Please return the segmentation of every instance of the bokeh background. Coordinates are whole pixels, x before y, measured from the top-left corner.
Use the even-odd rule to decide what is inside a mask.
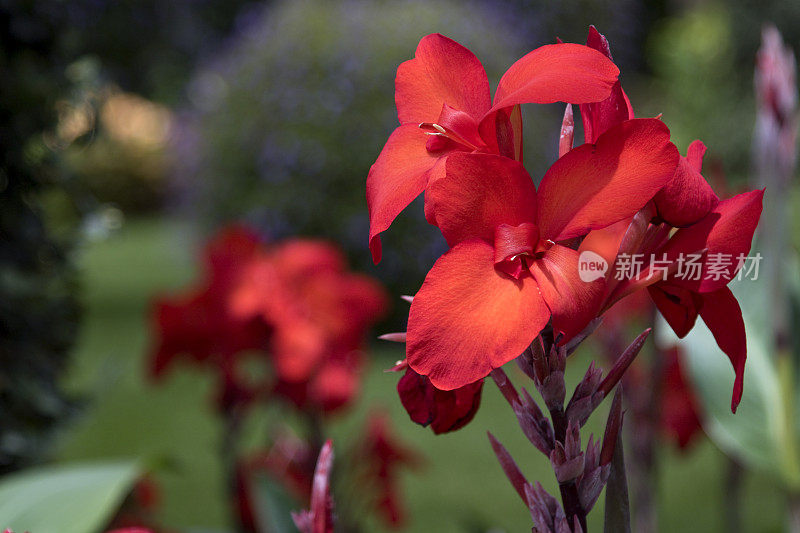
[[[213,385],[209,377],[187,367],[155,388],[144,375],[150,342],[150,302],[155,294],[179,290],[195,278],[199,245],[218,228],[233,221],[246,222],[266,237],[321,236],[340,244],[354,268],[380,279],[394,299],[393,311],[375,333],[402,330],[407,307],[398,296],[414,293],[444,245],[436,230],[425,223],[420,202],[408,209],[384,237],[384,260],[374,267],[367,248],[368,222],[364,193],[366,174],[396,122],[392,85],[397,64],[411,57],[420,36],[438,31],[466,45],[483,61],[493,85],[510,64],[536,46],[560,39],[583,43],[590,23],[606,35],[638,116],[663,115],[681,152],[696,137],[707,144],[706,176],[719,190],[736,191],[749,182],[754,118],[753,69],[763,23],[776,23],[790,47],[800,50],[800,3],[789,1],[647,1],[641,0],[534,2],[509,0],[295,1],[257,2],[237,0],[42,1],[4,0],[0,2],[0,332],[0,474],[43,461],[138,457],[150,464],[162,492],[157,519],[174,530],[223,531],[230,525],[218,448],[223,430],[208,398]],[[408,421],[395,393],[396,377],[382,371],[403,355],[400,347],[374,341],[365,386],[355,410],[336,420],[331,433],[344,439],[369,409],[380,404],[391,416],[397,434],[425,455],[425,466],[403,477],[410,532],[521,531],[530,527],[528,513],[502,475],[483,432],[488,428],[504,442],[532,479],[552,480],[548,465],[530,449],[498,392],[488,385],[478,419],[462,431],[437,437]],[[665,443],[658,454],[660,523],[664,531],[722,531],[727,460],[709,440],[703,440],[684,452]],[[556,159],[561,105],[524,109],[526,167],[537,177]],[[781,496],[769,478],[755,473],[745,476],[744,531],[781,531]],[[253,434],[279,412],[265,408],[249,421]]]

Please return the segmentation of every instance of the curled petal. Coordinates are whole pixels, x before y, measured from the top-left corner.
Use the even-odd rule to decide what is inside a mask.
[[[402,404],[410,416],[411,420],[423,426],[430,426],[435,434],[439,434],[457,430],[469,423],[474,417],[480,405],[483,384],[483,380],[449,391],[440,390],[433,386],[427,377],[419,375],[409,367],[398,383],[397,388]]]
[[[408,324],[407,341],[407,355],[409,366],[418,373],[429,377],[433,385],[438,389],[451,390],[467,385],[487,376],[492,370],[515,358],[526,349],[549,320],[549,312],[540,295],[534,280],[529,276],[516,280],[498,272],[494,267],[494,252],[492,246],[481,241],[467,241],[459,244],[439,259],[428,274],[423,285],[412,303]]]
[[[667,254],[667,258],[675,261],[683,254],[695,254],[702,250],[708,250],[701,275],[691,277],[696,279],[686,279],[687,277],[675,277],[670,281],[676,285],[701,293],[712,292],[726,286],[739,270],[741,259],[749,253],[754,232],[762,211],[763,190],[746,192],[719,202],[710,213],[697,223],[676,232],[664,247],[662,251]]]
[[[583,281],[579,276],[578,252],[560,245],[553,245],[541,258],[535,261],[531,269],[543,297],[552,314],[554,333],[564,333],[562,344],[579,333],[597,316],[605,290],[605,282],[603,278],[588,282]]]
[[[705,147],[701,141],[695,140],[690,146],[686,157],[681,157],[673,177],[669,182],[654,198],[659,217],[671,225],[677,227],[683,227],[697,222],[710,212],[719,200],[706,180],[700,173],[698,165],[702,165],[702,156],[705,151]],[[692,161],[687,157],[692,154]]]
[[[445,165],[446,169],[444,177],[432,181],[426,192],[426,212],[434,217],[437,225],[451,247],[467,239],[481,239],[490,243],[494,241],[496,228],[502,224],[513,226],[536,221],[536,190],[530,177],[522,165],[516,161],[496,155],[460,152],[448,156]]]
[[[552,103],[560,101],[577,104],[600,101],[608,97],[619,74],[618,68],[602,54],[586,46],[570,43],[541,46],[526,55],[512,65],[501,78],[494,98],[493,111],[523,103]]]
[[[404,209],[424,190],[428,180],[428,174],[439,158],[430,154],[426,148],[428,136],[415,124],[407,124],[399,127],[392,133],[378,158],[371,168],[367,180],[366,195],[370,221],[370,247],[375,263],[379,262],[381,257],[381,246],[379,234],[387,229],[400,212]]]
[[[593,229],[599,229],[634,215],[672,178],[679,156],[677,150],[669,140],[669,130],[661,121],[654,119],[633,119],[616,126],[601,135],[596,145],[585,144],[574,149],[554,163],[543,178],[538,191],[539,224],[542,237],[558,241],[584,235]]]
[[[703,304],[700,310],[700,315],[712,333],[718,345],[729,358],[734,369],[735,375],[731,406],[731,410],[735,413],[742,396],[744,371],[747,354],[745,328],[740,307],[731,290],[726,287],[719,290],[702,295]]]
[[[648,292],[659,311],[672,328],[678,337],[682,338],[688,334],[695,324],[702,301],[700,295],[687,289],[667,283],[659,283],[648,287]]]
[[[458,43],[440,34],[432,34],[422,38],[417,47],[414,58],[401,64],[398,68],[395,84],[396,91],[395,98],[400,124],[431,122],[436,122],[444,103],[479,120],[491,106],[490,88],[484,68],[472,52]]]
[[[584,128],[585,143],[595,143],[600,135],[612,127],[626,120],[634,118],[633,109],[627,96],[622,89],[619,80],[612,87],[610,96],[603,101],[581,105],[580,110]],[[613,60],[608,42],[605,36],[599,33],[594,26],[590,26],[586,45],[604,54],[609,60]]]

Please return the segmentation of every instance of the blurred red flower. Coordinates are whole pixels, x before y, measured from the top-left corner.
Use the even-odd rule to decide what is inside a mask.
[[[243,266],[256,257],[260,246],[258,237],[252,231],[240,226],[233,226],[223,230],[205,246],[203,257],[204,274],[200,283],[186,291],[182,295],[158,298],[153,305],[153,326],[157,339],[156,344],[149,361],[149,371],[152,377],[160,379],[176,360],[183,358],[188,362],[214,367],[219,370],[221,382],[220,403],[225,404],[243,400],[250,395],[239,387],[233,375],[233,359],[243,352],[266,349],[268,340],[268,327],[263,323],[253,319],[245,320],[232,314],[227,306],[230,294],[238,282]]]
[[[691,386],[687,380],[682,367],[680,349],[676,345],[663,353],[665,357],[661,389],[661,421],[662,431],[667,438],[674,440],[680,449],[686,449],[693,441],[695,437],[702,434],[702,427],[699,412],[699,403]]]
[[[388,416],[382,413],[373,413],[367,422],[366,433],[360,443],[356,458],[361,464],[364,485],[372,488],[376,507],[386,523],[398,528],[405,522],[405,513],[400,497],[401,491],[398,486],[398,474],[403,468],[416,467],[421,464],[421,458],[413,451],[401,444],[391,432]]]
[[[277,245],[248,265],[230,298],[230,305],[234,315],[245,321],[259,319],[271,327],[270,350],[275,373],[273,392],[289,400],[302,409],[332,411],[348,403],[358,391],[360,373],[364,362],[363,351],[364,337],[368,328],[382,316],[388,304],[384,290],[371,278],[346,271],[346,262],[337,248],[319,241],[299,240]]]
[[[345,259],[337,248],[329,244],[311,240],[291,240],[269,246],[262,244],[253,232],[238,225],[223,230],[206,247],[204,257],[206,275],[198,285],[182,296],[158,299],[155,306],[155,328],[159,340],[151,358],[150,374],[159,378],[178,357],[215,369],[219,378],[218,405],[224,410],[249,403],[261,394],[283,397],[304,410],[331,411],[348,404],[358,391],[364,359],[363,348],[365,332],[385,311],[387,300],[381,285],[370,278],[347,271]],[[251,361],[264,366],[264,376],[254,380],[245,365]]]

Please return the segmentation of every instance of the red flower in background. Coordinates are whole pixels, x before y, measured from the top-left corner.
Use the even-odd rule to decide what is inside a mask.
[[[370,172],[367,181],[367,198],[370,220],[370,247],[376,264],[381,258],[380,233],[388,229],[395,217],[427,188],[433,168],[443,164],[448,155],[456,153],[484,153],[501,155],[522,161],[522,136],[519,104],[563,101],[577,103],[596,102],[607,98],[619,72],[615,65],[594,50],[578,44],[547,45],[536,49],[514,63],[502,77],[492,101],[487,75],[479,60],[466,48],[442,35],[432,34],[422,38],[413,59],[402,63],[397,71],[395,97],[400,125],[391,135]]]
[[[365,276],[348,272],[344,258],[336,248],[323,242],[298,240],[275,246],[248,266],[231,296],[230,303],[233,314],[243,320],[260,319],[271,327],[270,349],[275,372],[274,392],[290,400],[302,409],[334,410],[348,403],[357,392],[364,359],[362,350],[367,329],[384,314],[388,301],[383,290],[374,280]]]
[[[674,440],[680,449],[686,449],[693,441],[695,437],[702,434],[702,427],[699,412],[699,403],[691,386],[687,380],[682,366],[680,349],[676,346],[665,351],[666,360],[664,364],[661,388],[661,422],[662,430],[666,437]]]
[[[150,375],[160,378],[176,360],[184,357],[193,362],[217,364],[247,350],[263,349],[266,345],[267,331],[264,325],[254,320],[244,320],[229,313],[227,302],[231,292],[237,283],[243,267],[255,257],[260,245],[258,237],[252,231],[240,226],[233,226],[223,230],[206,245],[203,254],[203,279],[198,285],[178,296],[158,298],[153,305],[154,328],[158,339],[150,360]]]
[[[382,288],[373,279],[347,271],[344,256],[333,246],[319,241],[293,240],[269,246],[261,244],[255,234],[241,227],[232,227],[222,231],[206,248],[204,255],[206,274],[199,286],[176,298],[159,300],[155,306],[156,326],[159,341],[151,359],[151,373],[158,378],[179,356],[188,356],[188,360],[213,368],[218,374],[221,386],[217,402],[223,410],[249,403],[260,395],[272,394],[287,399],[303,410],[330,411],[346,406],[357,394],[364,362],[363,345],[367,329],[383,315],[387,302]],[[242,367],[250,359],[268,368],[262,381],[253,383]]]
[[[404,468],[420,466],[421,460],[418,455],[398,442],[390,430],[388,417],[383,414],[374,414],[368,419],[366,432],[360,443],[356,461],[361,463],[364,484],[372,488],[376,506],[387,524],[397,527],[401,526],[405,520],[405,514],[400,499],[398,472]]]

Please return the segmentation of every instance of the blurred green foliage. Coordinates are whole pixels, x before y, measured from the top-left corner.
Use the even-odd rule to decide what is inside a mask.
[[[60,389],[59,381],[77,331],[78,307],[75,296],[76,276],[69,259],[69,229],[51,227],[42,204],[46,197],[69,205],[71,197],[63,191],[64,177],[43,132],[54,123],[55,101],[64,83],[62,50],[54,37],[56,21],[32,2],[20,2],[11,10],[0,10],[0,131],[0,338],[0,474],[14,470],[41,458],[58,423],[65,422],[73,407]]]
[[[447,0],[386,2],[304,0],[280,3],[261,12],[253,12],[246,28],[234,38],[217,58],[195,75],[188,87],[189,108],[184,111],[175,144],[176,175],[189,200],[190,212],[211,228],[226,220],[246,218],[273,237],[301,234],[326,237],[342,245],[361,270],[370,270],[383,279],[395,294],[415,292],[427,269],[443,250],[441,237],[423,221],[421,203],[399,218],[385,238],[384,263],[376,271],[366,250],[368,227],[365,193],[366,174],[392,129],[398,125],[393,97],[396,66],[412,56],[420,36],[439,31],[469,46],[483,62],[494,81],[520,55],[514,30],[485,5]]]

